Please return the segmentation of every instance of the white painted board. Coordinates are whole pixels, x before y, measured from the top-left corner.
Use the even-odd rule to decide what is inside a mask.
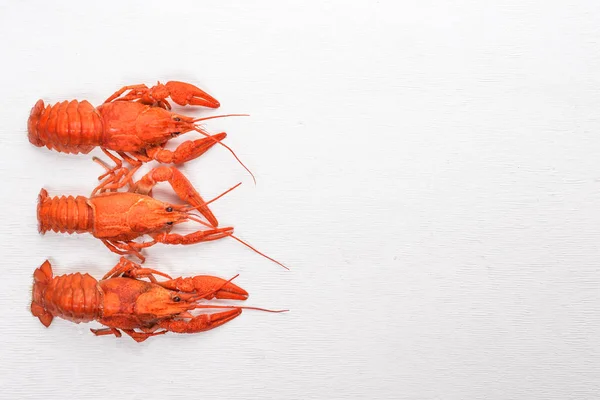
[[[200,1],[4,2],[0,5],[0,214],[3,227],[0,231],[0,399],[131,399],[152,398],[311,399],[600,399],[600,4],[596,1],[436,1],[204,2]],[[249,311],[222,327],[197,335],[166,335],[138,344],[129,338],[95,337],[88,330],[98,324],[74,324],[58,319],[47,330],[29,312],[33,269],[49,258],[58,274],[82,271],[99,278],[119,260],[91,235],[37,234],[36,197],[42,186],[52,194],[89,195],[101,170],[89,156],[72,156],[34,147],[26,139],[26,121],[34,102],[85,99],[97,105],[123,85],[182,79],[202,87],[223,103],[219,111],[187,110],[194,116],[248,112],[252,117],[206,121],[209,132],[228,131],[227,142],[257,175],[256,187],[227,151],[218,147],[181,169],[208,198],[242,180],[243,185],[211,206],[223,225],[233,224],[238,235],[292,268],[286,272],[230,239],[190,247],[157,245],[147,251],[147,265],[174,275],[211,274],[227,278],[239,273],[238,284],[251,292],[248,305],[292,310],[284,315]]]

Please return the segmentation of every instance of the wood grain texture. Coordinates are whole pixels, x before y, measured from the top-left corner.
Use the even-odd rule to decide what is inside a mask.
[[[0,52],[2,59],[0,114],[0,194],[2,277],[0,284],[0,399],[118,398],[341,399],[600,399],[600,117],[600,3],[593,1],[395,2],[383,1],[255,2],[111,2],[92,3],[27,1],[0,6]],[[257,175],[257,187],[224,149],[216,148],[182,168],[207,199],[243,180],[243,185],[212,206],[222,225],[233,224],[239,236],[292,267],[288,273],[230,240],[185,247],[156,246],[148,250],[148,265],[174,275],[211,274],[227,278],[240,273],[237,283],[251,293],[247,305],[291,309],[290,313],[276,315],[249,311],[219,329],[198,335],[169,335],[138,344],[127,338],[94,337],[88,330],[96,324],[77,325],[56,319],[48,330],[28,313],[33,270],[49,257],[57,274],[81,271],[100,278],[118,259],[90,236],[37,235],[36,196],[43,186],[53,195],[89,195],[101,170],[88,157],[60,154],[31,146],[26,137],[27,114],[39,98],[51,103],[76,98],[98,104],[123,85],[171,80],[191,81],[221,101],[223,113],[250,113],[251,118],[208,120],[205,127],[212,132],[228,131],[227,142]]]

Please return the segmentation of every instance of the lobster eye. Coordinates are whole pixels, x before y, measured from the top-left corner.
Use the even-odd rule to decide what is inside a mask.
[[[180,302],[181,300],[182,299],[178,296],[174,296],[172,300],[175,302]]]
[[[169,221],[165,224],[169,225],[173,225],[173,221]]]
[[[182,120],[178,117],[174,117],[173,120],[177,122],[180,122]]]
[[[173,137],[175,137],[181,134],[181,132],[174,132],[170,135]]]
[[[171,207],[167,207],[166,210],[168,212],[172,212],[173,210],[173,208]]]

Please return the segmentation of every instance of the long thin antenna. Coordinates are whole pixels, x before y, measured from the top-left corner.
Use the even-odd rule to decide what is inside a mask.
[[[251,116],[248,114],[224,114],[226,115],[221,115],[206,117],[195,119],[191,122],[198,122],[213,119],[229,117],[247,116]]]
[[[207,202],[205,202],[197,206],[190,206],[183,209],[185,211],[194,210],[198,210],[199,208],[208,206],[208,205],[222,197],[233,190],[241,185],[242,183],[240,182],[214,198]],[[191,214],[194,215],[196,214]]]
[[[264,257],[281,266],[287,270],[289,270],[289,268],[285,266],[285,265],[271,257],[270,257],[263,253],[259,251],[255,248],[246,242],[237,237],[232,234],[229,235],[229,236],[251,249],[260,255]]]
[[[287,270],[290,270],[285,265],[273,258],[266,255],[255,248],[248,243],[239,238],[231,233],[226,235],[231,237],[245,246],[249,248],[258,254],[271,261],[279,265]],[[203,221],[193,214],[188,214],[190,220],[192,220],[210,228],[215,228],[207,222]]]
[[[205,205],[208,205],[213,202],[217,200],[238,187],[243,183],[241,182],[239,182],[239,183],[235,185],[221,194],[216,197],[205,203]]]
[[[238,306],[216,305],[203,305],[205,304],[199,305],[199,304],[194,306],[194,308],[209,309],[246,309],[263,311],[273,313],[278,313],[289,312],[289,310],[288,309],[282,310],[272,310],[263,308],[246,306]]]
[[[255,185],[256,185],[256,179],[254,175],[249,169],[240,159],[234,151],[228,146],[220,141],[217,141],[217,140],[213,138],[213,140],[219,144],[227,149],[235,158],[238,162],[251,176],[253,180]],[[206,132],[205,132],[199,127],[195,125],[193,129],[205,136],[207,137],[211,137],[212,138],[213,137]],[[212,117],[206,117],[208,118],[206,119],[210,118]],[[215,118],[217,117],[213,117],[211,118]]]

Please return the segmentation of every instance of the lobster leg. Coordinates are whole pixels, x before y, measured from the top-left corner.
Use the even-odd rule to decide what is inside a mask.
[[[122,160],[115,156],[106,149],[102,148],[102,151],[115,163],[115,167],[110,167],[107,163],[95,156],[92,159],[104,168],[106,172],[98,177],[98,180],[102,180],[108,176],[112,176],[114,181],[114,176],[123,170],[127,171],[128,169],[122,166]],[[133,167],[135,171],[140,168],[143,162],[151,161],[148,157],[143,157],[143,160],[140,153],[139,158],[136,154],[136,159],[129,156],[123,152],[119,152],[118,154]]]
[[[196,158],[202,155],[213,146],[224,139],[228,135],[225,132],[192,141],[187,141],[180,144],[175,151],[167,150],[160,146],[149,149],[146,152],[148,157],[162,163],[166,163],[181,164]]]
[[[190,293],[196,293],[202,298],[208,300],[213,298],[237,300],[246,300],[248,297],[248,292],[236,285],[232,283],[223,279],[211,276],[195,276],[185,278],[181,277],[157,283],[161,286],[170,290],[175,290]]]
[[[190,204],[204,216],[213,227],[218,227],[218,222],[216,218],[196,189],[192,185],[188,179],[175,167],[158,166],[137,181],[131,191],[141,194],[150,195],[153,188],[158,182],[168,182],[180,199]]]
[[[93,190],[91,195],[93,196],[97,193],[102,193],[108,191],[114,191],[127,185],[131,187],[133,186],[133,176],[141,166],[141,164],[129,170],[128,168],[122,167],[117,170],[109,170],[103,175],[99,179],[103,177],[108,177],[103,181]],[[99,159],[94,157],[94,161],[102,165],[108,169],[109,167],[103,164],[105,163]]]
[[[101,148],[102,151],[114,162],[116,166],[114,169],[117,169],[121,167],[122,165],[122,163],[120,159],[115,156],[105,148]],[[108,171],[113,170],[107,167],[106,163],[104,166],[107,170]]]
[[[226,237],[231,236],[233,232],[233,227],[228,227],[224,228],[218,228],[201,231],[199,231],[185,235],[166,233],[161,233],[153,236],[156,242],[173,245],[186,245],[216,240]]]
[[[145,257],[141,254],[140,250],[144,248],[150,247],[160,242],[170,244],[189,244],[220,239],[220,238],[231,235],[233,228],[229,227],[230,228],[220,228],[194,233],[186,236],[194,235],[194,238],[188,238],[186,242],[185,237],[177,243],[168,243],[162,240],[162,236],[182,236],[171,234],[163,233],[155,235],[154,240],[148,242],[120,241],[113,242],[103,238],[102,241],[108,249],[117,254],[122,255],[133,255],[137,257],[141,263],[145,263]],[[170,278],[170,276],[155,270],[143,269],[145,271],[150,271],[155,274]],[[145,272],[141,275],[150,279],[147,272]],[[229,231],[229,234],[221,234],[225,231]],[[204,236],[206,238],[201,238],[200,236]],[[191,240],[195,238],[195,242]]]
[[[115,163],[115,167],[110,167],[107,163],[96,156],[92,157],[92,160],[97,163],[105,169],[105,173],[96,178],[100,181],[109,176],[109,175],[114,177],[116,171],[122,168],[122,161],[113,155],[106,149],[102,148],[102,151],[112,159]]]
[[[148,337],[165,334],[167,331],[153,332],[148,333],[144,332],[137,332],[132,329],[122,329],[125,333],[131,337],[137,342],[142,342],[148,338]],[[90,330],[93,334],[97,336],[114,335],[119,338],[123,335],[121,333],[118,329],[110,327],[111,328],[91,329]]]
[[[130,93],[118,100],[133,100],[139,98],[150,89],[144,84],[139,84],[137,85],[129,85],[123,87],[117,91],[107,99],[104,103],[108,103],[120,97],[126,91],[130,90]]]
[[[159,322],[159,326],[167,331],[178,333],[196,333],[213,329],[230,321],[240,315],[242,311],[240,308],[235,308],[231,310],[210,314],[202,314],[195,317],[188,321],[184,320],[167,320]]]
[[[102,148],[102,151],[112,159],[115,163],[115,167],[110,167],[107,163],[99,158],[94,156],[92,160],[97,163],[104,168],[106,172],[98,177],[99,181],[110,175],[114,175],[116,171],[122,168],[122,164],[121,160],[114,156],[106,149]]]
[[[116,242],[114,243],[106,239],[102,239],[103,244],[111,251],[119,255],[134,255],[139,259],[141,263],[145,263],[145,257],[140,253],[139,249],[153,245],[156,243],[155,241],[143,243],[127,242]]]
[[[130,156],[127,153],[119,151],[118,153],[123,159],[124,160],[134,167],[139,166],[143,163],[141,161]]]
[[[123,329],[124,332],[131,337],[137,342],[139,343],[144,341],[148,338],[152,336],[162,335],[166,333],[168,331],[150,332],[152,333],[142,332],[136,332],[135,330],[131,329]]]
[[[117,337],[119,338],[123,335],[121,333],[118,329],[110,327],[112,328],[91,329],[90,330],[94,335],[99,336],[109,335],[113,334]]]
[[[157,283],[156,279],[153,274],[159,275],[164,277],[168,279],[172,279],[169,275],[156,270],[147,268],[143,268],[138,264],[129,260],[124,257],[121,257],[118,263],[108,272],[105,275],[102,279],[105,280],[111,278],[122,276],[124,277],[139,278],[148,278],[152,282]]]
[[[102,243],[113,252],[120,255],[123,255],[130,254],[126,251],[124,251],[118,248],[112,243],[108,240],[104,239],[102,239]]]
[[[113,168],[107,168],[107,172],[121,168],[123,160],[129,163],[131,166],[138,167],[144,162],[150,160],[141,160],[130,156],[125,152],[120,151],[116,152],[121,156],[122,160],[115,156],[106,149],[102,147],[102,151],[117,165]],[[105,167],[106,169],[106,164]]]

